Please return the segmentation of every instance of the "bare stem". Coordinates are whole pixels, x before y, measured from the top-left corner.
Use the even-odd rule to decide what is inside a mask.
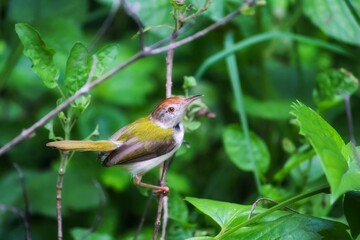
[[[62,193],[64,176],[66,171],[66,167],[69,159],[69,152],[63,152],[61,159],[60,167],[59,167],[57,180],[56,189],[56,209],[58,228],[58,240],[62,240],[63,238],[62,218]]]
[[[109,13],[105,20],[90,43],[88,47],[90,48],[88,49],[92,49],[105,33],[110,26],[110,25],[117,13],[120,5],[120,1],[122,0],[113,0],[111,8]]]
[[[17,171],[19,178],[20,184],[22,189],[24,202],[24,208],[25,208],[23,216],[24,225],[25,233],[25,239],[27,240],[31,240],[30,228],[29,219],[29,200],[26,186],[25,182],[25,178],[23,172],[20,167],[17,163],[12,163],[14,167]]]
[[[150,194],[146,203],[146,205],[141,218],[139,225],[135,234],[133,240],[137,240],[138,236],[139,236],[142,229],[144,225],[147,215],[149,211],[150,206],[153,199],[153,195]]]
[[[104,214],[104,210],[106,199],[104,192],[99,182],[95,180],[93,180],[93,183],[98,193],[99,197],[99,205],[97,213],[94,221],[92,225],[79,239],[86,239],[91,233],[95,232],[95,231],[99,225],[102,219]]]

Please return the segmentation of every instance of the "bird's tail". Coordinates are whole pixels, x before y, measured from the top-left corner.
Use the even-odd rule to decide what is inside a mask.
[[[111,151],[117,148],[122,144],[121,142],[108,140],[93,141],[85,140],[87,141],[75,140],[64,140],[62,141],[55,141],[47,143],[46,146],[50,147],[54,147],[60,150],[65,151],[93,151],[106,152]]]

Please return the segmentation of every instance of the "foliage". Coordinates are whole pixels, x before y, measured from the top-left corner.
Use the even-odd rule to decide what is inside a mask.
[[[24,239],[25,193],[29,206],[29,225],[33,239],[47,239],[56,237],[56,190],[60,183],[63,187],[62,200],[64,239],[133,239],[148,199],[131,184],[131,177],[120,168],[103,169],[92,153],[59,153],[44,146],[48,141],[66,139],[106,139],[122,126],[148,113],[165,95],[166,60],[163,55],[151,56],[132,63],[89,91],[87,84],[102,78],[136,54],[144,45],[148,46],[180,29],[178,40],[192,35],[197,31],[220,21],[232,11],[242,9],[242,14],[224,26],[197,40],[175,49],[173,72],[173,94],[180,95],[204,94],[202,101],[192,106],[185,118],[186,142],[178,151],[168,173],[169,197],[169,222],[166,239],[356,239],[360,237],[359,200],[360,185],[359,118],[359,67],[360,4],[358,0],[336,1],[327,0],[315,1],[268,0],[246,9],[236,0],[216,1],[127,0],[125,7],[109,0],[41,1],[8,0],[1,4],[0,27],[0,146],[4,145],[19,133],[80,90],[82,95],[29,138],[14,147],[0,158],[0,239]],[[157,201],[152,201],[147,219],[138,239],[151,239]],[[159,172],[155,169],[144,176],[146,182],[157,182]],[[21,188],[21,177],[11,163],[16,163],[21,167],[26,191]],[[138,27],[140,21],[144,25],[143,34]]]

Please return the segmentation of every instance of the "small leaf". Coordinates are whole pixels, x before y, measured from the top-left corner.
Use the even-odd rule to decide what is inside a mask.
[[[51,140],[55,140],[53,141],[57,140],[56,136],[55,135],[53,127],[53,122],[52,120],[50,121],[43,127],[49,131],[49,136],[47,137]]]
[[[350,228],[353,239],[356,239],[360,234],[360,191],[351,191],[347,193],[346,192],[343,203],[344,213]]]
[[[68,95],[71,96],[83,86],[86,82],[88,78],[90,72],[91,66],[91,58],[89,53],[87,49],[83,44],[79,43],[75,43],[71,51],[66,64],[65,80],[64,81],[66,87],[68,91]]]
[[[53,61],[53,57],[55,53],[54,50],[47,47],[44,42],[41,38],[40,35],[34,28],[27,24],[23,23],[19,23],[15,25],[15,29],[24,47],[24,55],[31,59],[33,71],[41,78],[45,85],[49,88],[53,88],[57,87],[57,81],[59,77],[59,69]]]
[[[197,83],[196,79],[192,76],[184,76],[184,80],[182,88],[183,87],[184,89],[188,89],[191,88],[196,87]]]
[[[97,60],[98,61],[95,69],[94,76],[96,78],[100,77],[111,65],[114,61],[119,53],[119,46],[116,44],[109,44],[100,49],[95,55]]]
[[[268,150],[263,140],[253,133],[250,133],[250,141],[247,140],[245,134],[238,125],[231,125],[224,128],[223,133],[223,143],[225,147],[225,150],[231,161],[239,168],[246,171],[255,171],[256,167],[261,173],[265,173],[269,167],[270,159],[270,155]]]
[[[325,109],[333,106],[337,104],[343,100],[345,95],[352,95],[358,88],[359,83],[358,79],[349,72],[344,69],[332,69],[319,74],[316,80],[316,88],[313,93],[314,100],[320,109]]]

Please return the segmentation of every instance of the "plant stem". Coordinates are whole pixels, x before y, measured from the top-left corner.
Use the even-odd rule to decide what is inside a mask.
[[[56,187],[57,191],[56,192],[56,209],[58,228],[58,240],[62,240],[63,238],[62,219],[62,193],[64,176],[66,171],[66,167],[69,159],[69,152],[63,152],[61,155],[61,159],[60,166],[58,172],[57,182]]]

